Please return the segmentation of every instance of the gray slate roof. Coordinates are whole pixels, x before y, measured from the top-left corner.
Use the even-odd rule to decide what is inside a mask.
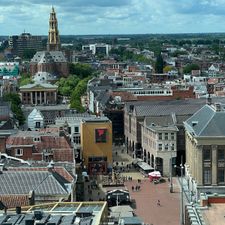
[[[55,85],[48,83],[34,83],[32,84],[28,84],[20,87],[20,89],[29,89],[37,87],[46,88],[47,88],[50,89],[48,88],[57,89],[58,87],[59,86]]]
[[[38,51],[34,56],[31,61],[33,63],[52,63],[57,62],[55,63],[60,62],[67,62],[67,61],[63,53],[64,52],[58,51],[49,51],[51,52],[45,51]]]
[[[174,123],[171,115],[168,115],[164,116],[154,116],[146,117],[145,120],[147,126],[154,124],[160,126],[173,125]]]
[[[180,115],[194,114],[203,104],[172,104],[170,105],[155,105],[141,106],[135,107],[135,111],[137,116],[140,117],[148,116],[161,115],[161,116],[166,115],[173,113]]]
[[[0,194],[26,194],[30,192],[28,191],[34,190],[35,194],[40,195],[64,195],[68,194],[68,193],[63,184],[59,183],[59,182],[50,172],[46,171],[3,171],[3,172],[0,176]]]
[[[191,133],[196,136],[203,137],[225,137],[225,112],[224,110],[220,111],[216,111],[212,106],[206,105],[205,105],[191,117],[187,120],[184,123],[186,129]]]
[[[187,108],[191,105],[196,105],[200,106],[197,108],[199,109],[206,104],[206,99],[204,98],[200,98],[202,99],[194,99],[176,100],[155,100],[143,101],[139,101],[127,102],[125,105],[126,110],[129,111],[129,108],[132,104],[134,107],[134,109],[141,107],[141,109],[137,111],[139,112],[140,110],[141,114],[140,117],[142,114],[146,114],[145,116],[150,116],[154,114],[150,114],[148,115],[148,112],[152,106],[156,106],[161,105],[166,106],[167,104],[167,111],[170,107],[171,110],[173,107],[177,107],[180,105],[187,106]],[[225,103],[225,98],[223,97],[215,97],[217,98],[212,98],[212,102],[218,102]]]

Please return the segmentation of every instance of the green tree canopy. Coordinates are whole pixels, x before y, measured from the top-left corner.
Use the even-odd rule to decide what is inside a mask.
[[[198,70],[201,68],[196,64],[190,64],[186,65],[183,69],[183,73],[186,74],[190,74],[192,70]]]
[[[155,72],[158,73],[163,73],[164,63],[163,59],[161,54],[160,53],[157,57],[155,65]]]
[[[28,85],[26,84],[34,83],[34,80],[33,82],[30,74],[21,74],[21,78],[19,80],[19,86]]]
[[[164,67],[163,70],[164,73],[168,73],[169,71],[173,70],[173,66],[169,65],[168,65]]]
[[[88,77],[88,76],[93,75],[91,74],[95,71],[94,70],[90,65],[78,63],[76,64],[71,63],[69,66],[70,75],[71,74],[76,75],[81,79]]]
[[[26,49],[23,53],[22,57],[25,59],[29,60],[33,58],[33,57],[36,52],[36,50],[34,49]]]
[[[82,105],[81,102],[81,95],[82,97],[85,93],[87,88],[87,85],[88,81],[93,77],[89,76],[91,77],[88,77],[82,80],[80,80],[75,89],[72,93],[71,98],[70,105],[71,103],[70,107],[73,108],[74,108],[79,112],[84,112],[85,110]]]
[[[80,80],[78,77],[79,76],[71,75],[67,78],[60,78],[60,80],[56,83],[58,86],[58,90],[60,95],[67,96],[71,96],[72,93],[74,89]]]

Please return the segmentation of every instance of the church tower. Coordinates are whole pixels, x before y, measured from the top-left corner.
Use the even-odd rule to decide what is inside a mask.
[[[52,12],[50,13],[49,26],[49,30],[47,46],[47,50],[50,51],[59,51],[60,49],[60,41],[58,28],[58,24],[54,7],[52,7]]]

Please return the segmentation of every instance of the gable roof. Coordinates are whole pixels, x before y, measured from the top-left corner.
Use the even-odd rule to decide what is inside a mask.
[[[11,195],[12,194],[26,194],[33,190],[35,193],[35,195],[67,195],[68,193],[63,183],[61,183],[55,178],[51,172],[45,171],[14,171],[8,170],[10,171],[3,171],[3,172],[0,176],[0,195],[7,194]]]
[[[22,89],[29,89],[40,88],[53,89],[57,89],[58,87],[59,86],[48,83],[29,83],[31,84],[24,85],[20,87],[20,91]]]
[[[214,108],[213,106],[205,105],[192,116],[187,120],[184,123],[186,129],[191,133],[196,136],[201,137],[225,137],[225,112],[223,108],[219,111]]]
[[[74,178],[64,167],[60,166],[56,166],[52,169],[52,173],[53,172],[58,174],[65,179],[65,183],[69,183],[73,182]],[[8,170],[13,171],[34,171],[32,172],[39,171],[48,171],[48,168],[46,167],[11,167],[7,168]]]
[[[71,148],[69,144],[64,136],[57,136],[54,134],[34,132],[25,131],[21,131],[14,135],[9,136],[6,141],[6,143],[8,147],[17,146],[24,146],[22,145],[30,146],[28,145],[32,146],[33,145],[38,152],[40,152],[44,149],[59,149],[66,150],[64,149],[71,150]],[[34,141],[33,137],[40,137],[40,141]]]

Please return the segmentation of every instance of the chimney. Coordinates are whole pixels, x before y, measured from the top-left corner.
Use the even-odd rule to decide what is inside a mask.
[[[0,174],[2,174],[5,168],[5,167],[4,163],[0,163]]]
[[[54,163],[52,159],[51,161],[48,165],[47,167],[49,172],[53,172],[52,171],[54,168],[55,163]]]
[[[220,112],[222,110],[221,103],[216,103],[214,104],[216,112]]]
[[[29,198],[28,196],[29,200],[29,205],[35,205],[35,194],[34,190],[31,190],[29,193]]]
[[[198,123],[198,121],[192,121],[192,127],[196,126]]]
[[[133,111],[134,107],[134,105],[130,105],[129,108],[131,113]]]
[[[16,214],[21,214],[21,206],[16,206]]]
[[[210,95],[210,93],[207,98],[207,104],[210,105],[212,104],[212,99]]]

